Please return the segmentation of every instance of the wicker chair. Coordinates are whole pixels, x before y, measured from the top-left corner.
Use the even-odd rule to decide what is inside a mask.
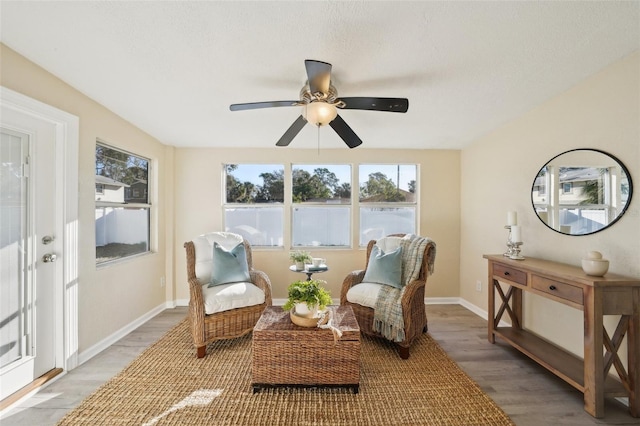
[[[195,239],[184,244],[186,250],[188,283],[190,288],[189,315],[191,331],[198,359],[205,356],[207,344],[217,340],[236,338],[251,332],[266,307],[272,305],[271,284],[268,277],[264,272],[253,269],[251,246],[247,240],[236,234],[220,232],[215,232],[201,235]],[[251,284],[261,290],[264,294],[264,303],[217,311],[207,314],[205,304],[211,301],[206,298],[219,296],[210,296],[208,286],[211,277],[213,242],[230,236],[236,238],[244,244],[249,271]],[[256,295],[256,288],[250,288]]]
[[[404,321],[405,340],[396,343],[400,358],[405,359],[409,358],[409,348],[413,341],[423,333],[427,331],[427,319],[424,300],[425,289],[428,273],[428,261],[429,255],[435,255],[435,244],[429,243],[425,248],[418,278],[407,285],[401,301]],[[374,308],[347,301],[347,293],[354,286],[363,282],[370,255],[376,240],[371,240],[367,245],[365,269],[353,271],[344,279],[341,291],[340,300],[340,305],[348,305],[352,307],[362,333],[376,337],[385,338],[381,334],[375,331],[373,326],[374,318]],[[392,234],[392,236],[402,237],[406,234]]]

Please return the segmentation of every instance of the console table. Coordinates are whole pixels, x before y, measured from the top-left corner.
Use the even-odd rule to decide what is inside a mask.
[[[604,396],[627,396],[629,400],[629,412],[634,417],[640,417],[640,280],[609,273],[602,277],[588,276],[578,267],[546,260],[531,258],[523,260],[513,260],[500,254],[482,256],[488,260],[489,297],[488,302],[488,340],[495,344],[495,336],[499,337],[583,393],[585,410],[594,417],[604,417]],[[583,311],[584,315],[584,360],[523,329],[523,292],[529,292]],[[620,321],[611,337],[603,326],[603,315],[621,315]],[[619,357],[618,351],[625,334],[627,338],[628,366],[626,371]],[[506,311],[513,325],[500,328],[499,322]],[[620,382],[608,374],[613,365],[619,377]],[[496,310],[496,296],[499,296],[500,307]],[[508,290],[504,292],[500,283],[507,285]]]

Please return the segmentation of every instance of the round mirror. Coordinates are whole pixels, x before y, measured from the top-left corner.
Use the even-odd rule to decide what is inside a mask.
[[[533,207],[540,220],[553,230],[568,235],[586,235],[596,233],[612,225],[623,215],[630,203],[632,195],[632,182],[627,168],[614,156],[595,149],[576,149],[559,154],[541,168],[534,180],[531,194]]]

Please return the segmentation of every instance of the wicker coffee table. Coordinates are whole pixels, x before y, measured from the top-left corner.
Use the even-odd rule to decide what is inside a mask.
[[[264,387],[283,386],[342,386],[352,388],[354,393],[359,393],[360,330],[356,319],[350,306],[329,306],[334,315],[333,325],[342,330],[342,337],[335,342],[333,332],[327,329],[301,327],[292,323],[288,311],[283,311],[281,307],[270,306],[266,308],[253,330],[252,351],[252,385],[254,394]]]

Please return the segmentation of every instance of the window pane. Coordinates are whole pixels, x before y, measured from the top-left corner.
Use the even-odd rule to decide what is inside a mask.
[[[136,155],[97,143],[95,153],[95,196],[96,206],[95,210],[96,254],[96,263],[102,263],[150,251],[150,217],[149,194],[149,160]],[[135,207],[126,206],[127,204],[139,204]]]
[[[96,207],[96,263],[101,263],[149,251],[149,208],[108,207]]]
[[[143,158],[118,150],[97,144],[96,149],[96,192],[95,197],[96,201],[123,203],[148,203],[148,181],[149,161]]]
[[[372,239],[376,240],[387,235],[397,233],[415,233],[415,207],[404,207],[400,208],[360,208],[360,246],[365,246]]]
[[[363,203],[372,202],[376,203],[385,202],[392,202],[415,203],[417,190],[416,184],[417,169],[416,165],[379,165],[365,164],[359,166],[359,200]]]
[[[560,231],[567,234],[578,235],[594,233],[604,228],[609,222],[608,211],[605,207],[601,208],[592,207],[586,208],[574,207],[576,208],[564,208],[561,206],[559,211]]]
[[[273,164],[225,164],[224,168],[226,176],[225,182],[226,188],[226,203],[272,203],[276,202],[280,203],[284,202],[284,169],[283,165]]]
[[[233,208],[229,207],[225,208],[225,227],[227,231],[236,233],[241,235],[250,242],[252,246],[283,246],[283,207],[279,206],[275,207],[251,207]]]
[[[294,203],[320,203],[343,204],[350,204],[351,198],[351,167],[348,165],[294,165],[292,168],[292,187],[293,191],[292,198]]]
[[[350,213],[351,209],[348,207],[297,207],[293,209],[292,246],[331,246],[350,247]]]

